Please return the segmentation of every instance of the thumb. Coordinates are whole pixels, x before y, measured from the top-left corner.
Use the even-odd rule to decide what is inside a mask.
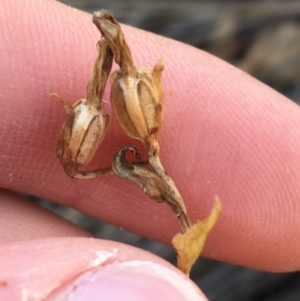
[[[0,289],[0,300],[7,300],[101,300],[128,300],[132,301],[139,300],[192,300],[207,300],[192,281],[171,265],[163,260],[147,252],[119,243],[87,238],[51,238],[1,245],[0,250]]]

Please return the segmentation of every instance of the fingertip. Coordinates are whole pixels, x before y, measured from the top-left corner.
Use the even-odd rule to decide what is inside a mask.
[[[31,202],[8,190],[0,189],[0,244],[10,243],[20,241],[24,241],[32,239],[36,239],[52,237],[63,237],[67,236],[74,237],[74,236],[91,237],[91,234],[72,223],[62,218],[54,213],[39,206]]]
[[[29,299],[34,296],[39,296],[40,299],[55,300],[99,300],[100,296],[102,300],[153,300],[157,299],[164,300],[207,300],[195,285],[184,275],[168,263],[149,253],[123,244],[92,239],[76,238],[60,238],[39,240],[3,245],[0,249],[0,277],[7,285],[0,290],[0,299],[4,296],[11,298],[5,300],[20,300],[22,295],[26,294]]]
[[[166,61],[163,79],[166,96],[165,119],[161,136],[162,162],[178,186],[193,220],[204,218],[209,211],[215,194],[219,195],[223,210],[219,221],[208,239],[205,254],[222,260],[249,267],[274,271],[299,269],[300,261],[296,251],[300,246],[299,234],[300,228],[299,213],[300,149],[300,119],[299,108],[283,96],[237,69],[210,55],[188,46],[128,27],[123,26],[137,64],[151,66],[159,56]],[[67,178],[55,155],[55,145],[64,114],[60,107],[43,100],[52,92],[58,92],[71,103],[85,95],[85,90],[93,61],[99,34],[92,24],[90,16],[68,8],[54,1],[23,1],[17,12],[26,23],[18,22],[14,23],[15,28],[5,27],[3,42],[0,46],[5,48],[1,57],[0,83],[5,87],[2,97],[6,99],[0,112],[1,134],[1,186],[23,191],[72,206],[87,213],[148,237],[168,243],[179,228],[175,219],[166,207],[155,204],[129,183],[110,177],[104,179],[78,182]],[[97,167],[110,164],[113,153],[119,147],[129,142],[113,123],[111,129],[96,158]],[[0,5],[7,3],[0,17],[3,24],[11,25],[10,16],[12,1],[0,1]],[[28,18],[28,10],[36,18]],[[157,232],[157,221],[161,228]]]

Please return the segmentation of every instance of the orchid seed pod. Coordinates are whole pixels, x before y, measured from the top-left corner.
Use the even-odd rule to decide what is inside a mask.
[[[129,74],[125,73],[121,70],[115,72],[111,77],[111,100],[114,113],[121,127],[128,136],[141,140],[147,144],[151,144],[151,139],[155,138],[156,140],[162,124],[163,110],[163,100],[160,79],[163,68],[163,64],[161,60],[157,62],[157,63],[152,73],[152,79],[142,70],[136,69],[135,73]]]
[[[106,169],[87,172],[79,170],[80,167],[89,163],[93,157],[104,137],[108,128],[110,121],[109,117],[102,105],[102,98],[105,86],[111,69],[113,56],[111,51],[104,39],[100,39],[98,46],[99,47],[90,81],[87,87],[87,99],[82,99],[71,105],[67,103],[58,95],[54,93],[52,95],[56,95],[63,105],[67,114],[66,119],[59,136],[57,147],[57,155],[66,172],[70,177],[77,178],[91,178],[101,174],[111,173],[111,169]]]
[[[163,112],[163,92],[161,82],[161,75],[164,68],[162,60],[159,60],[152,71],[145,68],[137,68],[133,62],[130,50],[125,40],[119,24],[108,11],[102,10],[94,13],[93,21],[106,39],[114,54],[115,60],[120,65],[120,70],[115,71],[110,77],[111,89],[111,101],[113,110],[117,120],[121,127],[128,136],[143,141],[148,149],[150,147],[156,139],[162,124]]]

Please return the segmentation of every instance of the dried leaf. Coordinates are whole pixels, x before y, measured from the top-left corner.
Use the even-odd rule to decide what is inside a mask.
[[[210,215],[205,219],[201,221],[197,221],[187,232],[183,234],[179,233],[174,236],[172,243],[177,253],[178,268],[188,276],[192,266],[195,262],[199,256],[204,246],[205,241],[210,231],[213,227],[218,219],[221,212],[221,205],[218,197],[215,197],[215,201],[214,206]]]

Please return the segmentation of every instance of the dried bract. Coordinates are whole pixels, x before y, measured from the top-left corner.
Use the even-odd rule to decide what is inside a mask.
[[[56,95],[63,105],[67,114],[66,119],[59,136],[57,148],[57,155],[66,172],[70,177],[77,178],[92,178],[102,174],[111,173],[111,168],[91,171],[83,171],[78,168],[89,163],[93,157],[99,145],[102,141],[108,128],[110,121],[109,117],[102,105],[102,98],[105,86],[111,69],[113,56],[111,51],[104,39],[101,39],[97,47],[99,47],[95,62],[90,81],[87,87],[87,99],[82,99],[71,105],[67,103],[58,95],[54,93],[52,95]]]
[[[188,276],[192,266],[195,262],[199,256],[204,246],[207,237],[209,233],[215,224],[218,219],[221,212],[221,207],[219,199],[216,197],[213,209],[210,215],[206,219],[198,221],[194,224],[191,227],[187,232],[183,234],[179,233],[173,237],[172,243],[176,251],[178,264],[178,268],[182,271]]]

